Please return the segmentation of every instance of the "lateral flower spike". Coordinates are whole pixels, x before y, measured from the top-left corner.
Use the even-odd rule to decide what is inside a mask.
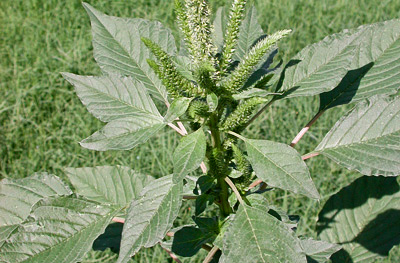
[[[230,13],[229,20],[226,33],[223,40],[225,40],[221,60],[219,66],[220,71],[222,75],[223,75],[232,61],[232,57],[234,53],[238,38],[239,34],[240,28],[241,23],[244,17],[245,7],[247,0],[234,0]]]
[[[160,65],[149,60],[150,62],[149,66],[153,68],[153,69],[163,82],[167,89],[172,95],[176,95],[178,93],[192,97],[201,96],[205,96],[203,91],[198,87],[181,75],[177,70],[170,56],[158,45],[147,38],[141,38],[142,42],[146,45],[159,61],[162,64]]]
[[[178,22],[185,37],[187,47],[188,47],[193,62],[196,66],[202,62],[211,60],[214,65],[214,54],[216,51],[212,41],[212,34],[213,28],[211,23],[209,6],[205,0],[189,0],[185,1],[185,7],[183,7],[180,1],[176,0],[175,4],[176,6]]]
[[[221,126],[221,130],[226,131],[231,131],[240,132],[243,126],[244,125],[248,122],[256,106],[262,103],[266,102],[266,99],[257,97],[253,97],[253,98],[248,99],[242,103],[237,106],[237,107],[232,113],[223,123]]]
[[[281,39],[291,33],[291,30],[283,30],[275,33],[271,35],[266,37],[258,42],[247,54],[243,60],[232,73],[223,80],[221,86],[227,91],[231,93],[238,92],[240,88],[244,85],[247,80],[263,57],[274,44],[275,44]]]
[[[238,171],[240,171],[244,177],[250,177],[252,170],[250,162],[247,160],[245,156],[239,148],[234,144],[231,145],[232,148],[234,157],[236,161]]]

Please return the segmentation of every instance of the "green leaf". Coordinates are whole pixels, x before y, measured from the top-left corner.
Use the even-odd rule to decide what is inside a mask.
[[[302,50],[286,65],[282,76],[283,80],[277,87],[277,92],[284,92],[284,94],[276,98],[286,98],[302,96],[310,96],[329,91],[335,88],[350,68],[353,60],[358,48],[359,47],[351,42],[356,37],[350,32],[343,34],[337,34],[329,36],[317,43],[307,46]]]
[[[164,117],[164,121],[168,123],[170,123],[184,114],[188,108],[190,103],[192,99],[183,97],[182,98],[178,98],[173,101],[170,106],[165,116]]]
[[[174,182],[178,182],[182,180],[188,174],[198,168],[205,157],[206,149],[206,138],[204,133],[202,129],[197,130],[197,131],[183,137],[180,142],[178,146],[175,150],[173,154],[174,170]]]
[[[319,199],[319,194],[310,176],[308,168],[298,152],[288,145],[266,140],[255,140],[243,138],[246,144],[248,158],[256,174],[256,176],[262,180],[270,186],[291,191],[298,194],[302,194],[312,198]]]
[[[218,48],[218,52],[221,52],[224,44],[224,35],[226,31],[228,18],[229,18],[228,9],[229,8],[223,7],[219,7],[216,12],[216,15],[213,24],[214,29],[213,34],[213,39],[214,45]]]
[[[18,224],[25,220],[27,218],[31,211],[32,206],[40,200],[46,197],[61,195],[70,195],[72,192],[69,187],[64,184],[57,176],[44,173],[38,173],[29,177],[21,179],[4,179],[0,181],[0,227],[8,226]],[[9,229],[1,228],[0,232],[9,231]],[[0,234],[1,237],[6,234]]]
[[[232,223],[225,234],[221,260],[220,263],[265,262],[283,262],[306,263],[306,258],[303,252],[300,241],[295,235],[293,231],[289,229],[286,225],[275,218],[269,215],[264,211],[257,208],[245,205],[241,205],[238,210],[236,215]],[[242,245],[245,239],[247,245]]]
[[[153,97],[162,101],[167,102],[167,92],[161,82],[156,75],[148,65],[146,60],[149,58],[154,59],[153,55],[149,51],[141,41],[142,36],[148,38],[162,47],[168,54],[173,55],[176,53],[175,41],[170,30],[165,28],[161,23],[148,21],[143,19],[135,18],[131,19],[108,16],[98,11],[88,4],[84,2],[84,6],[90,17],[92,25],[94,56],[101,69],[107,73],[117,73],[127,76],[131,76],[143,83]]]
[[[400,21],[397,19],[360,27],[356,30],[359,34],[353,41],[354,44],[359,44],[360,48],[359,53],[353,61],[352,66],[353,70],[349,72],[335,90],[320,95],[321,100],[320,105],[321,110],[327,109],[335,106],[359,101],[378,94],[394,94],[400,86]]]
[[[127,215],[126,221],[124,225],[121,244],[120,254],[117,263],[126,262],[142,247],[151,247],[161,241],[172,226],[172,224],[178,214],[182,200],[182,181],[175,185],[172,181],[172,176],[167,176],[156,180],[151,184],[145,187],[142,192],[140,197],[132,202]]]
[[[239,38],[238,36],[238,41],[233,59],[239,61],[243,60],[250,49],[255,43],[264,33],[261,26],[258,22],[258,17],[256,8],[253,5],[248,11],[244,19],[241,24],[240,29]]]
[[[1,252],[0,257],[1,262],[41,262],[67,263],[79,261],[91,247],[93,242],[104,230],[118,210],[113,207],[100,205],[96,203],[72,197],[50,197],[38,202],[33,209],[30,217],[17,228],[0,248]]]
[[[375,96],[359,104],[352,110],[340,119],[329,132],[318,146],[315,151],[319,152],[349,169],[354,169],[365,175],[372,175],[395,176],[400,175],[400,104],[400,97],[392,99],[387,97]]]
[[[132,117],[146,117],[150,115],[157,117],[161,116],[141,81],[134,80],[130,77],[122,77],[112,74],[108,76],[97,77],[89,76],[83,76],[67,73],[63,73],[64,78],[74,85],[78,96],[82,102],[94,116],[102,121],[107,122],[121,118]]]
[[[192,226],[185,226],[178,230],[174,235],[172,243],[171,251],[179,256],[186,257],[192,257],[201,249],[203,244],[211,242],[216,238],[216,234],[211,232],[206,232],[199,228]]]
[[[128,206],[133,199],[137,198],[144,187],[154,180],[151,176],[141,174],[134,171],[127,167],[119,166],[96,166],[98,167],[71,168],[67,168],[66,172],[71,182],[75,189],[77,194],[85,197],[86,199],[96,201],[103,204],[108,204],[118,206],[122,208]]]
[[[358,179],[329,198],[320,213],[317,225],[318,236],[323,240],[333,243],[341,244],[344,250],[340,251],[332,256],[333,262],[351,262],[355,263],[362,262],[368,263],[379,257],[387,256],[392,247],[400,244],[400,188],[396,178],[374,177],[369,177],[365,176]]]
[[[323,263],[327,262],[331,255],[338,251],[342,248],[340,245],[328,243],[328,242],[310,239],[303,239],[305,240],[301,240],[301,245],[304,251],[304,252],[307,256],[307,262],[310,263]]]
[[[149,115],[148,117],[126,118],[111,121],[99,131],[80,142],[81,146],[88,149],[100,151],[113,150],[128,150],[133,148],[140,144],[145,142],[160,131],[165,125],[162,117],[157,117]]]

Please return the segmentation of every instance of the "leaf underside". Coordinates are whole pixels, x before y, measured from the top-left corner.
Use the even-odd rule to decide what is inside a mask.
[[[339,191],[338,193],[330,197],[319,214],[319,219],[317,225],[318,236],[323,240],[333,243],[341,244],[344,249],[335,254],[332,258],[334,263],[351,262],[355,263],[362,262],[373,262],[374,259],[388,255],[390,249],[394,246],[400,244],[400,188],[396,178],[374,177],[369,177],[365,176],[358,179],[348,186]]]
[[[90,249],[93,242],[104,230],[118,210],[110,206],[106,206],[73,197],[50,197],[41,201],[35,205],[30,218],[19,226],[15,230],[0,248],[0,262],[32,262],[67,263],[79,261],[86,253]]]
[[[392,98],[375,96],[370,99],[357,105],[354,109],[341,118],[329,132],[318,146],[315,151],[319,152],[349,169],[356,170],[365,175],[372,175],[395,176],[400,175],[400,97]]]
[[[146,58],[155,58],[141,41],[142,36],[148,38],[162,47],[169,55],[174,55],[176,52],[175,40],[170,30],[166,28],[159,22],[153,22],[138,18],[120,18],[105,15],[84,2],[84,6],[90,17],[92,25],[94,55],[95,59],[103,71],[107,73],[115,73],[133,77],[143,83],[153,97],[164,102],[168,102],[166,89],[153,71],[147,63]]]
[[[205,135],[202,129],[201,129],[188,135],[182,138],[182,139],[178,146],[175,150],[173,155],[174,169],[174,176],[173,178],[174,182],[178,182],[182,180],[188,174],[198,168],[205,157],[206,149],[207,144]]]
[[[306,257],[301,248],[300,241],[286,225],[268,214],[263,210],[245,205],[242,205],[238,210],[232,223],[225,234],[221,259],[220,260],[221,263],[263,262],[279,262],[284,263],[288,262],[299,263],[306,263]],[[245,239],[247,245],[242,245]]]
[[[245,139],[249,160],[256,174],[256,176],[271,186],[305,195],[309,197],[319,199],[319,194],[310,176],[309,170],[298,152],[290,146],[280,143],[264,140],[259,140]]]
[[[172,176],[166,176],[152,182],[152,183],[144,188],[139,198],[133,201],[128,211],[126,220],[123,229],[121,245],[119,257],[117,263],[126,262],[142,247],[152,247],[163,239],[167,232],[172,226],[172,224],[178,214],[182,199],[183,183],[174,184],[172,181]]]
[[[71,182],[75,189],[75,192],[89,200],[96,201],[103,204],[108,204],[118,206],[122,208],[127,207],[132,200],[138,197],[143,188],[148,184],[154,180],[151,176],[140,174],[127,167],[119,166],[98,166],[96,167],[72,168],[67,168],[66,172]]]

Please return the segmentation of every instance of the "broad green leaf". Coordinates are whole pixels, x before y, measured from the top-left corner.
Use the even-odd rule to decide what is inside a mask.
[[[354,44],[360,45],[360,50],[351,64],[352,69],[335,89],[329,92],[320,95],[321,100],[320,105],[321,110],[327,109],[335,106],[359,101],[378,94],[394,94],[400,88],[400,20],[397,19],[360,27],[356,30],[359,34],[353,41]]]
[[[155,74],[148,65],[146,59],[154,57],[141,41],[142,36],[148,38],[162,47],[165,51],[171,55],[176,53],[175,41],[170,30],[165,28],[160,22],[153,22],[138,18],[121,18],[108,16],[98,11],[88,4],[84,2],[84,6],[90,17],[92,26],[94,56],[101,69],[107,73],[115,73],[133,77],[142,82],[152,96],[162,101],[167,102],[167,93],[165,88]]]
[[[330,131],[318,146],[315,151],[321,153],[349,169],[354,169],[365,175],[372,175],[395,176],[400,175],[400,98],[398,97],[391,99],[387,97],[375,96],[368,100],[359,104],[352,110],[340,119]]]
[[[333,243],[337,243],[342,245],[343,249],[332,256],[333,262],[337,263],[347,262],[351,262],[355,263],[362,262],[368,263],[379,257],[387,256],[392,247],[400,244],[400,188],[396,178],[374,177],[369,177],[365,176],[358,179],[329,198],[319,215],[317,226],[318,236],[323,240]]]
[[[4,179],[0,181],[0,227],[3,227],[18,224],[25,220],[27,218],[31,211],[32,206],[40,200],[46,197],[61,195],[68,195],[72,194],[71,190],[56,176],[45,173],[38,173],[29,177],[21,179]],[[0,232],[7,231],[4,227],[0,231]]]
[[[202,129],[197,130],[197,131],[183,137],[180,142],[178,146],[175,150],[173,154],[174,170],[174,182],[178,182],[182,180],[188,174],[198,168],[205,157],[206,149],[206,138],[204,133]]]
[[[173,101],[170,106],[165,116],[164,117],[165,122],[170,123],[184,114],[188,108],[190,103],[192,99],[183,97],[182,98],[178,98]]]
[[[286,225],[268,214],[264,211],[257,208],[245,205],[241,205],[232,223],[225,234],[222,255],[220,262],[225,263],[260,262],[277,262],[306,263],[306,258],[301,246],[300,240],[295,235],[293,231],[289,229]],[[246,245],[243,245],[244,240]]]
[[[276,98],[286,98],[302,96],[310,96],[329,91],[337,86],[350,68],[358,47],[351,41],[357,36],[348,32],[344,34],[337,34],[329,36],[317,43],[307,46],[296,55],[285,67],[282,73],[283,80],[278,86],[277,92],[283,92],[284,94]]]
[[[216,14],[215,18],[213,22],[214,31],[213,32],[213,39],[214,45],[218,48],[218,52],[221,52],[224,44],[224,35],[226,31],[228,18],[229,18],[228,12],[228,8],[224,7],[219,7],[216,12]]]
[[[308,168],[298,152],[288,145],[276,142],[265,140],[256,140],[243,138],[245,141],[249,160],[256,174],[256,176],[262,180],[270,186],[291,191],[298,194],[302,194],[312,198],[319,199],[319,194],[310,176]]]
[[[97,166],[99,167],[67,168],[66,172],[71,182],[75,189],[77,194],[85,197],[86,199],[96,201],[103,204],[108,204],[118,206],[122,208],[128,206],[133,199],[137,198],[144,187],[154,180],[151,176],[141,174],[134,171],[127,167],[119,166]]]
[[[253,5],[248,11],[244,19],[241,24],[239,33],[238,40],[235,52],[233,59],[238,61],[242,61],[250,49],[255,43],[264,33],[261,26],[258,22],[258,17],[256,9]]]
[[[130,77],[120,77],[117,75],[112,74],[108,76],[97,77],[89,76],[83,76],[67,73],[63,73],[64,78],[74,86],[78,96],[82,102],[94,116],[102,121],[107,122],[117,119],[129,117],[146,117],[150,115],[158,117],[161,116],[141,81],[134,80]]]
[[[211,242],[216,238],[216,234],[211,232],[206,232],[199,228],[192,226],[185,226],[180,229],[174,233],[173,241],[172,242],[171,251],[175,253],[176,255],[184,257],[192,257],[201,249],[203,244]]]
[[[162,117],[157,117],[149,115],[148,117],[125,118],[114,120],[110,122],[100,130],[89,137],[80,142],[81,146],[88,149],[100,151],[113,150],[128,150],[133,148],[140,144],[145,142],[160,131],[165,125]]]
[[[31,216],[18,227],[3,244],[0,248],[0,262],[26,262],[67,263],[79,261],[91,247],[94,240],[102,233],[117,211],[114,207],[101,205],[100,204],[73,197],[49,197],[38,202],[33,209]]]
[[[13,224],[15,225],[10,225],[0,226],[0,248],[3,244],[14,230],[18,227],[18,224]]]
[[[340,250],[341,246],[336,244],[332,244],[324,241],[315,240],[311,239],[303,239],[305,240],[301,240],[301,245],[305,254],[307,255],[307,262],[310,263],[323,263],[327,262],[331,255]]]
[[[172,181],[172,176],[167,176],[156,180],[144,188],[139,198],[134,200],[129,208],[125,224],[123,229],[121,245],[119,257],[117,262],[127,262],[129,258],[138,252],[141,247],[151,247],[161,241],[172,226],[173,222],[178,214],[182,200],[182,181],[175,185]]]

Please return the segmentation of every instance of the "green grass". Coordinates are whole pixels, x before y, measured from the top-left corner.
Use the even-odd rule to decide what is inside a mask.
[[[89,20],[79,0],[60,1],[56,0],[1,0],[0,5],[0,102],[0,178],[23,178],[35,172],[46,171],[63,176],[62,168],[67,166],[126,165],[145,173],[160,176],[170,173],[172,169],[171,154],[164,154],[173,149],[179,137],[170,131],[133,150],[124,152],[94,152],[79,147],[78,142],[98,129],[103,125],[88,113],[75,94],[72,87],[63,80],[59,72],[71,72],[84,75],[99,74],[100,70],[93,61]],[[287,28],[293,29],[294,33],[280,44],[280,57],[288,59],[303,47],[319,40],[329,34],[361,25],[400,17],[400,1],[380,0],[275,0],[263,1],[255,1],[263,28],[268,33]],[[288,143],[308,120],[315,114],[318,104],[317,98],[283,101],[275,104],[256,122],[250,126],[246,136],[254,138],[262,138]],[[126,1],[121,0],[115,1],[87,1],[100,10],[116,16],[139,17],[158,20],[169,25],[176,34],[171,1],[139,0]],[[309,161],[312,176],[325,201],[327,196],[355,179],[358,175],[343,169],[321,156]],[[277,190],[268,194],[268,198],[293,214],[302,215],[299,230],[300,234],[311,234],[320,204],[302,197],[296,198],[292,194]],[[302,153],[312,150],[344,111],[345,107],[326,112],[296,148]],[[168,256],[159,248],[152,250],[145,250],[135,257],[135,262],[166,262]],[[394,249],[388,259],[380,262],[400,262],[400,249]],[[106,262],[100,255],[91,255],[91,262]],[[228,2],[223,0],[210,1],[214,8]],[[180,220],[187,220],[188,214]]]

